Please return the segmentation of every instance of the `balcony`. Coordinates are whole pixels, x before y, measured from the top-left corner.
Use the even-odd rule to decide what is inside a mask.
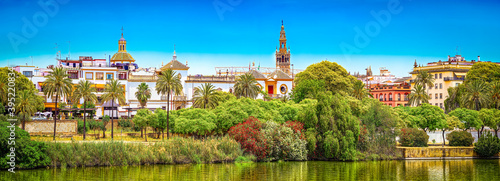
[[[187,81],[202,81],[219,82],[231,82],[235,81],[235,76],[207,76],[198,75],[194,76],[189,76],[187,77]]]
[[[282,97],[282,95],[280,94],[268,94],[270,98],[271,97],[273,99],[278,99]]]
[[[444,81],[463,81],[466,79],[463,77],[459,77],[461,78],[457,77],[444,77]]]

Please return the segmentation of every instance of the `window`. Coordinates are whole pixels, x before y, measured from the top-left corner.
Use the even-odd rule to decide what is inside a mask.
[[[435,79],[438,79],[438,74],[433,74],[435,75]]]
[[[23,71],[23,75],[27,77],[32,77],[33,76],[33,72],[31,71]]]
[[[443,103],[439,103],[440,108],[443,108]]]
[[[439,84],[435,83],[435,89],[438,89],[438,85]]]
[[[438,106],[438,103],[435,103],[435,106]]]
[[[442,83],[439,83],[439,88],[442,89],[443,87],[442,88]]]
[[[280,87],[280,90],[281,94],[286,94],[288,90],[287,86],[284,84],[283,83]]]
[[[114,74],[112,73],[106,73],[106,80],[112,80],[114,76]]]
[[[432,94],[429,94],[429,99],[432,99]]]
[[[93,78],[93,73],[92,72],[88,72],[85,74],[85,78],[88,80],[92,80]]]
[[[96,80],[103,80],[104,78],[104,74],[101,72],[96,72]]]
[[[438,99],[438,95],[439,94],[435,93],[435,99]],[[437,103],[436,102],[436,104],[437,104]]]
[[[439,76],[440,79],[442,79],[442,73],[440,73]]]
[[[441,92],[439,97],[440,97],[441,100],[443,98],[443,94]]]

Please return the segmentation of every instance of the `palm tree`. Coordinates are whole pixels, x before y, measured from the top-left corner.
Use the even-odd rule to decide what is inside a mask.
[[[57,107],[58,101],[60,96],[68,96],[71,91],[72,87],[71,79],[69,79],[65,69],[61,67],[55,67],[57,68],[53,68],[51,73],[50,74],[46,76],[46,80],[44,82],[44,86],[43,91],[45,95],[53,100],[54,95],[55,97],[55,104],[54,125],[54,135],[53,139],[55,142],[56,128],[56,124],[58,112],[58,105]]]
[[[447,113],[457,108],[460,108],[460,88],[458,87],[450,87],[447,89],[448,95],[448,97],[446,98],[444,102],[445,106],[445,109]]]
[[[475,80],[475,81],[470,82],[465,85],[465,91],[463,96],[462,99],[463,104],[470,109],[474,109],[478,111],[483,107],[487,105],[490,98],[488,94],[489,93],[489,89],[488,85],[484,82],[479,80]]]
[[[234,84],[235,90],[235,95],[239,98],[243,96],[244,97],[255,99],[260,92],[261,88],[257,86],[257,82],[253,75],[249,73],[245,73],[245,74],[238,77],[236,81],[237,81],[235,85]]]
[[[492,83],[491,84],[491,89],[490,94],[492,99],[493,108],[498,109],[500,108],[500,81],[496,81]]]
[[[7,96],[8,92],[7,87],[8,85],[7,84],[8,80],[7,82],[7,77],[5,76],[1,76],[0,79],[0,103],[7,102]]]
[[[429,96],[426,92],[422,85],[417,85],[411,92],[408,97],[410,105],[415,105],[420,106],[422,102],[423,103],[428,103],[429,97]]]
[[[416,86],[419,85],[430,87],[434,86],[434,82],[435,80],[432,75],[427,71],[420,71],[417,76],[415,80],[415,84]]]
[[[102,99],[104,102],[111,101],[112,101],[112,108],[114,108],[115,102],[115,100],[117,100],[119,105],[121,105],[125,104],[125,91],[123,86],[117,81],[119,80],[111,80],[110,82],[106,83],[104,92],[106,92],[102,95]],[[114,111],[112,111],[111,122],[111,139],[113,139],[114,126],[114,122],[113,118],[114,114],[113,115]]]
[[[166,109],[167,113],[167,139],[169,139],[169,127],[170,129],[169,120],[169,112],[170,96],[173,92],[175,95],[179,95],[182,91],[182,85],[180,79],[180,74],[178,74],[174,71],[170,69],[165,69],[167,70],[162,71],[160,75],[158,77],[157,83],[155,88],[158,94],[167,95],[167,105]]]
[[[83,102],[84,112],[84,117],[83,136],[83,140],[85,140],[86,136],[86,109],[87,102],[89,102],[93,103],[97,101],[97,96],[93,93],[97,91],[96,90],[92,83],[86,80],[80,80],[76,87],[75,92],[74,90],[73,97],[74,103],[78,104],[79,100],[83,98],[84,104]]]
[[[151,97],[151,91],[149,87],[146,83],[142,82],[137,88],[137,93],[136,91],[135,95],[141,106],[141,108],[145,108],[147,102]]]
[[[36,96],[32,91],[28,90],[24,90],[17,94],[16,103],[16,111],[22,122],[22,129],[25,130],[25,122],[31,119],[31,116],[37,111],[36,108],[35,96]]]
[[[351,92],[351,96],[360,100],[367,97],[373,97],[373,95],[369,93],[368,89],[365,88],[365,84],[361,81],[356,81],[353,88],[353,92]]]
[[[210,108],[214,108],[218,105],[219,99],[217,95],[217,90],[216,92],[215,86],[210,83],[206,83],[201,86],[202,87],[197,87],[194,93],[193,100],[193,105],[194,107],[206,109],[207,107]]]

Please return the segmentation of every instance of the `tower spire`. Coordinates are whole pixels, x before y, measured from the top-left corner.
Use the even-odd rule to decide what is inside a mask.
[[[173,60],[176,60],[177,56],[176,55],[176,46],[174,43],[174,51]]]
[[[124,29],[122,25],[121,31],[122,31],[121,36],[123,39],[123,31]]]

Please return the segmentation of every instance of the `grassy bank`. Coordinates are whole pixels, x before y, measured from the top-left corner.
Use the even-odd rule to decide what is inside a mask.
[[[190,138],[185,138],[175,137],[170,140],[153,144],[113,142],[87,143],[48,143],[47,154],[51,160],[50,167],[68,167],[91,166],[106,166],[129,165],[154,164],[202,163],[232,162],[243,153],[238,143],[233,139],[227,137],[219,138],[211,138],[203,140],[197,140]]]

